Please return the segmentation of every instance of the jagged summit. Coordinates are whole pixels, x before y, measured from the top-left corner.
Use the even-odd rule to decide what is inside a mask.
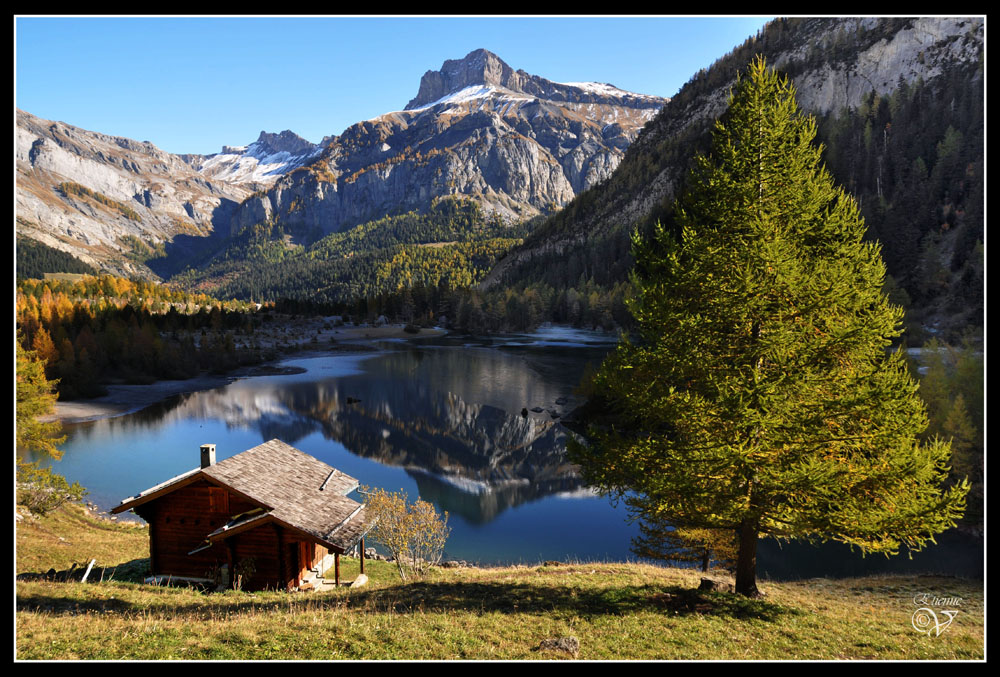
[[[439,71],[429,70],[422,76],[417,96],[408,103],[404,110],[410,110],[423,107],[448,95],[474,85],[500,86],[510,89],[511,80],[514,70],[494,54],[484,49],[476,49],[461,60],[446,60]]]
[[[668,99],[630,93],[610,85],[587,82],[557,83],[513,68],[487,49],[477,49],[461,59],[445,61],[441,69],[424,73],[417,96],[403,108],[349,126],[340,136],[324,138],[309,163],[310,172],[294,172],[288,163],[276,169],[285,172],[266,193],[247,200],[234,213],[231,230],[275,219],[302,233],[339,231],[378,216],[408,209],[425,209],[436,196],[465,195],[477,200],[485,210],[515,222],[567,203],[579,192],[608,178],[641,128],[656,115]],[[275,177],[275,169],[265,176],[259,171],[253,177]],[[247,149],[247,154],[256,153],[256,144]]]
[[[322,150],[322,146],[311,143],[288,129],[277,134],[261,131],[256,141],[247,146],[223,146],[220,153],[207,156],[193,155],[181,156],[203,176],[238,184],[242,183],[270,185],[281,176],[307,163]]]
[[[314,151],[315,145],[290,130],[284,130],[278,134],[270,133],[262,130],[255,144],[266,154],[272,154],[286,152],[293,156]]]
[[[534,98],[558,102],[593,103],[648,107],[657,97],[631,93],[608,84],[598,83],[558,83],[512,68],[496,55],[485,49],[476,49],[460,60],[446,60],[439,71],[428,71],[422,76],[417,96],[408,103],[404,110],[412,110],[427,107],[461,92],[478,91],[485,93],[501,90]]]

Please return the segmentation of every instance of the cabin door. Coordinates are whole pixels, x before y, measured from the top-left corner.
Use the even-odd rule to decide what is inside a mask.
[[[299,555],[298,560],[298,577],[300,581],[309,574],[313,564],[313,552],[314,544],[309,542],[300,542],[298,550]]]

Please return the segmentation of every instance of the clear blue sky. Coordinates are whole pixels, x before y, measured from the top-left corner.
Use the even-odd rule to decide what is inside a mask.
[[[15,22],[15,94],[17,107],[38,116],[103,133],[150,141],[168,153],[216,153],[223,146],[253,143],[261,130],[276,132],[289,129],[313,142],[342,132],[350,124],[401,108],[416,95],[422,74],[481,47],[492,51],[512,67],[555,81],[599,81],[640,93],[671,96],[699,69],[707,67],[758,30],[770,17],[332,17],[16,17]]]

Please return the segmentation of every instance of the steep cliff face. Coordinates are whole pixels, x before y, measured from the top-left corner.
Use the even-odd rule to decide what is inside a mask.
[[[874,18],[777,20],[768,25],[763,32],[695,76],[638,136],[609,180],[580,196],[564,210],[540,226],[524,243],[501,262],[482,285],[488,288],[525,279],[529,272],[586,247],[588,243],[629,230],[661,213],[673,200],[692,152],[704,145],[711,123],[725,110],[728,92],[736,76],[755,54],[762,53],[770,65],[787,74],[793,82],[801,109],[818,115],[858,107],[873,91],[880,96],[891,93],[902,83],[933,80],[951,66],[981,62],[983,51],[984,21],[979,18],[878,19]]]
[[[162,151],[151,144],[87,131],[59,122],[46,121],[23,111],[17,111],[16,144],[16,232],[70,253],[88,263],[122,275],[151,275],[151,271],[139,262],[143,253],[150,253],[180,235],[203,237],[211,233],[217,220],[227,222],[232,209],[247,196],[249,189],[208,179],[191,168],[182,158]]]
[[[385,214],[426,207],[434,197],[463,194],[478,200],[488,210],[516,220],[563,206],[578,193],[608,178],[643,125],[653,117],[666,100],[593,83],[558,84],[514,69],[486,50],[476,50],[461,60],[447,61],[442,69],[424,74],[417,96],[403,109],[351,126],[341,136],[324,139],[324,152],[305,167],[282,176],[268,192],[243,204],[231,224],[234,231],[265,219],[278,219],[288,228],[308,232],[334,232]]]

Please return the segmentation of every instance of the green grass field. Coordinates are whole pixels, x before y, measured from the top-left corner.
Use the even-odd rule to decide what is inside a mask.
[[[146,586],[140,582],[149,544],[145,528],[96,519],[74,506],[42,520],[17,523],[16,658],[21,659],[179,659],[524,660],[577,659],[583,660],[764,659],[982,660],[984,656],[984,598],[982,581],[945,577],[901,576],[761,583],[764,600],[750,600],[726,593],[696,591],[701,572],[636,564],[568,564],[498,568],[435,569],[426,579],[401,583],[392,563],[366,562],[370,582],[366,587],[319,592],[203,592],[186,588]],[[918,632],[913,626],[914,597],[924,594],[961,599],[954,621],[939,635]],[[74,570],[73,581],[48,580],[31,574],[68,570],[74,562],[84,566],[92,559],[98,560],[87,584],[78,582],[85,569]],[[542,647],[545,639],[577,638],[578,653]],[[344,558],[341,576],[350,581],[357,572],[357,561]]]

